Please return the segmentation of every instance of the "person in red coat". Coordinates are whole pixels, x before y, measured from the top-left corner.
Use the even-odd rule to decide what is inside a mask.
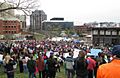
[[[39,74],[39,78],[45,78],[45,68],[44,59],[43,59],[41,54],[39,54],[39,56],[36,62],[38,68]]]
[[[87,66],[88,72],[88,78],[93,78],[93,75],[94,69],[96,65],[96,61],[93,59],[91,58],[93,57],[89,57],[87,58],[88,64],[88,68]]]

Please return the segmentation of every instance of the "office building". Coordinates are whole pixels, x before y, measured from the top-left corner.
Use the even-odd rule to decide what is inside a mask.
[[[34,10],[30,16],[30,31],[35,32],[39,32],[43,30],[42,25],[42,21],[47,20],[47,16],[43,10],[35,10],[35,12]]]
[[[43,21],[43,30],[46,31],[52,31],[56,30],[61,29],[61,31],[67,29],[72,29],[74,24],[73,22],[69,21],[65,21],[64,18],[53,18],[49,21],[45,21],[47,20]]]

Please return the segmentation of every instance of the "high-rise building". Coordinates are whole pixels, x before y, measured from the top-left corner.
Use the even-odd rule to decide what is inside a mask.
[[[30,16],[30,31],[36,32],[40,32],[43,28],[42,27],[42,21],[47,20],[47,16],[43,10],[36,10],[33,12],[32,13]]]

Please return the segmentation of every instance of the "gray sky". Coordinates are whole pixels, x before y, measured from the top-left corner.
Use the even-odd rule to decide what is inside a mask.
[[[108,21],[119,22],[120,20],[120,0],[40,0],[40,4],[41,6],[37,9],[41,9],[44,10],[48,17],[48,20],[53,17],[63,17],[66,19],[64,20],[74,21],[76,26],[77,25],[82,24],[86,22],[92,22],[96,21],[99,22],[104,21]]]
[[[48,19],[48,20],[54,17],[63,17],[66,19],[64,20],[73,21],[75,25],[79,25],[87,22],[93,22],[95,21],[100,22],[105,21],[105,22],[109,21],[114,22],[120,22],[120,0],[38,0],[40,5],[40,8],[39,6],[38,10],[40,9],[44,10],[47,15]],[[0,0],[0,1],[4,1],[2,0]],[[20,13],[19,11],[18,13]]]

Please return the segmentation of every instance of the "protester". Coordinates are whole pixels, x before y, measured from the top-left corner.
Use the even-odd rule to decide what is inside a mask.
[[[85,58],[85,52],[84,51],[80,51],[78,56],[76,60],[75,61],[75,66],[76,74],[76,78],[88,78],[88,73],[87,69],[88,63],[86,59]]]
[[[87,59],[89,63],[88,64],[87,71],[88,69],[88,78],[93,78],[94,76],[94,69],[96,66],[96,61],[91,57],[93,56],[89,56]]]
[[[50,53],[50,57],[48,59],[46,65],[47,63],[48,69],[48,74],[49,78],[55,78],[56,74],[56,67],[57,63],[55,59],[53,57],[53,53]]]
[[[73,78],[75,73],[74,70],[74,62],[73,55],[70,51],[69,55],[65,60],[65,66],[67,77],[68,78]]]
[[[47,59],[49,58],[44,58],[45,70],[45,78],[48,78],[48,73],[49,75],[48,70],[48,64],[45,63],[47,63]]]
[[[36,62],[38,68],[39,74],[39,78],[46,78],[45,77],[45,66],[44,59],[43,59],[41,54],[40,53]],[[43,77],[41,77],[41,76],[42,76]]]
[[[23,64],[23,67],[24,73],[27,73],[28,69],[27,68],[27,63],[28,59],[27,61],[26,56],[23,56],[22,60]]]
[[[19,61],[19,67],[20,73],[23,73],[24,69],[23,70],[23,65],[22,58],[24,57],[20,56]]]
[[[14,70],[13,65],[15,65],[15,61],[11,58],[11,56],[7,54],[5,57],[4,64],[5,62],[5,67],[4,65],[5,69],[5,73],[7,73],[7,78],[14,78]]]
[[[120,45],[115,45],[112,50],[113,59],[110,63],[104,64],[99,66],[97,73],[97,78],[120,78],[120,73],[119,75],[120,69]]]
[[[27,66],[29,73],[29,78],[36,78],[35,73],[36,69],[35,66],[36,68],[36,63],[34,59],[33,61],[33,54],[32,56],[31,54],[30,59],[29,61],[28,59]]]
[[[75,52],[76,47],[77,49],[82,51],[83,54],[85,50],[86,51],[89,52],[90,50],[89,46],[82,45],[78,43],[74,43],[73,41],[48,41],[50,40],[36,41],[32,40],[26,41],[27,40],[23,41],[14,41],[10,43],[6,42],[0,42],[0,51],[4,52],[3,53],[3,57],[4,59],[4,54],[9,53],[9,50],[11,50],[10,53],[10,55],[14,55],[13,54],[17,57],[15,58],[16,62],[18,62],[21,74],[22,72],[27,70],[26,67],[28,68],[29,74],[30,76],[35,77],[35,75],[40,71],[41,73],[44,69],[45,71],[45,78],[55,78],[56,74],[56,73],[60,73],[55,71],[57,71],[57,69],[60,69],[60,64],[62,67],[65,62],[65,70],[68,72],[65,75],[72,78],[74,75],[76,70],[76,74],[78,78],[79,77],[81,76],[78,74],[87,74],[86,78],[88,75],[88,72],[86,71],[86,65],[89,65],[89,61],[87,61],[87,64],[85,57],[84,59],[79,56],[77,59],[74,56],[76,56],[76,53],[78,54],[77,52],[73,55],[73,52]],[[98,66],[102,64],[106,63],[106,58],[103,56],[108,53],[104,53],[99,56],[98,57],[96,64],[97,64],[96,71],[98,67]],[[77,64],[78,68],[76,69],[75,66],[76,65],[74,61],[74,60],[79,62],[84,61],[84,62],[80,63],[83,65],[83,68],[85,72],[83,73],[79,73],[80,72],[84,71],[83,70],[79,70],[79,63]],[[39,56],[38,52],[41,52],[42,58],[40,62],[38,58]],[[35,55],[31,57],[31,60],[30,58],[28,63],[28,61],[27,62],[29,56],[31,56],[32,55],[30,54]],[[58,57],[53,58],[54,55],[55,55]],[[56,55],[55,51],[56,52],[58,52],[58,55]],[[66,59],[65,55],[66,56],[68,57]],[[44,60],[44,65],[43,62],[43,58]],[[0,55],[0,59],[2,59],[1,57]],[[52,52],[52,53],[49,52],[53,51]],[[67,53],[69,55],[66,55]],[[28,56],[27,59],[26,56],[27,56]],[[109,59],[110,61],[112,60],[110,59]],[[85,63],[86,64],[82,64],[83,63]],[[41,63],[42,60],[42,65]],[[38,66],[40,65],[41,67]],[[82,55],[81,53],[80,55]],[[83,56],[84,57],[84,53]],[[36,60],[37,58],[37,62]],[[25,59],[24,57],[25,56]],[[85,68],[84,66],[85,65]]]

